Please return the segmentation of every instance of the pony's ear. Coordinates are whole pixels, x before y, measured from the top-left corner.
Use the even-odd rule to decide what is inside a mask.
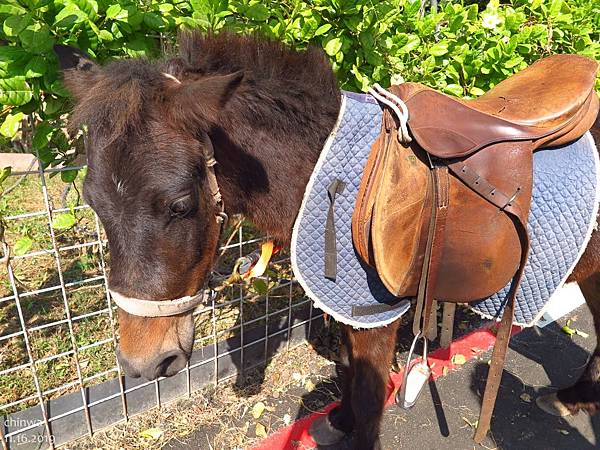
[[[188,84],[177,87],[174,97],[170,99],[171,103],[171,109],[175,116],[176,120],[188,121],[192,119],[200,120],[209,124],[214,124],[218,121],[219,113],[236,92],[243,81],[244,77],[243,71],[239,71],[234,73],[225,75],[208,76]]]
[[[62,71],[65,84],[68,90],[73,94],[76,99],[83,97],[98,80],[100,72],[100,68],[91,58],[88,54],[81,50],[70,46],[57,44],[53,48],[58,58],[60,67]]]

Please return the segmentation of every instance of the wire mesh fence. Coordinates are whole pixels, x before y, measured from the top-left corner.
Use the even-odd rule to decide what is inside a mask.
[[[51,448],[127,419],[133,415],[191,393],[209,383],[216,384],[237,376],[237,383],[244,383],[246,373],[250,368],[264,364],[279,351],[302,341],[316,331],[322,319],[293,278],[286,252],[277,254],[265,275],[251,283],[225,284],[212,298],[211,303],[195,310],[196,335],[193,354],[187,366],[175,376],[149,382],[123,376],[115,355],[118,329],[116,307],[107,292],[107,240],[96,214],[79,199],[86,167],[37,168],[11,174],[19,184],[0,199],[0,212],[5,224],[5,266],[0,275],[0,436],[3,448]],[[257,249],[264,239],[240,218],[227,231],[214,274],[217,279],[226,280],[236,259]],[[74,179],[69,185],[59,179]]]

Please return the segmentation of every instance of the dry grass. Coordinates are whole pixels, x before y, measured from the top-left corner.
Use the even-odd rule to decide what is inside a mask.
[[[301,344],[273,360],[267,369],[262,385],[250,384],[243,393],[229,384],[205,388],[193,394],[191,398],[175,401],[159,410],[155,409],[132,419],[127,423],[115,426],[96,434],[91,438],[81,439],[65,446],[71,450],[160,448],[169,443],[175,444],[179,441],[187,442],[191,433],[195,439],[187,444],[192,448],[211,450],[237,449],[246,448],[258,442],[257,429],[261,435],[261,426],[268,435],[296,418],[298,411],[304,406],[310,409],[319,405],[307,405],[303,403],[302,395],[320,387],[320,382],[328,376],[314,375],[333,363],[321,356],[308,344]],[[265,409],[257,420],[253,415],[253,408],[260,402],[264,403]],[[144,430],[154,429],[157,439],[144,437]],[[324,392],[325,397],[332,400],[332,392]]]

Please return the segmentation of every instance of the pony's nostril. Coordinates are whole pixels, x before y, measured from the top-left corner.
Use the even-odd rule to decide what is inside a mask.
[[[175,351],[166,352],[158,356],[155,360],[156,362],[154,366],[154,379],[163,376],[168,377],[174,375],[186,366],[188,357],[185,353],[179,350],[173,350]]]

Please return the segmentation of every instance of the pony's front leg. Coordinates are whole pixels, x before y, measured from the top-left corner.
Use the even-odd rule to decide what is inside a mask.
[[[346,326],[342,326],[341,333],[340,359],[336,366],[337,378],[341,385],[341,402],[329,414],[316,420],[311,427],[310,434],[319,446],[332,446],[337,444],[341,441],[354,430],[354,414],[352,406],[353,370],[351,363],[351,351],[349,339],[349,333],[353,328]]]
[[[388,392],[389,372],[394,354],[396,341],[396,334],[400,321],[399,320],[385,327],[365,330],[347,329],[350,352],[350,366],[353,374],[352,381],[351,401],[354,418],[354,428],[353,449],[358,450],[381,449],[379,437],[381,421]]]
[[[333,446],[354,431],[352,447],[357,450],[380,449],[379,437],[381,420],[388,392],[389,371],[395,350],[396,334],[400,320],[385,327],[367,330],[356,330],[349,326],[342,326],[342,342],[341,361],[338,367],[339,378],[343,381],[341,404],[331,411],[327,417],[323,417],[314,422],[309,433],[318,444],[324,446]]]

